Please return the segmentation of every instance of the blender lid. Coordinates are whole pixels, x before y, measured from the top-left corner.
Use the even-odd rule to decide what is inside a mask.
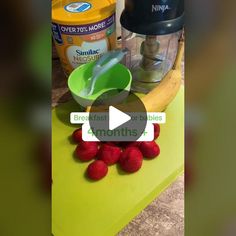
[[[125,8],[121,16],[120,21],[122,26],[128,30],[135,33],[146,35],[161,35],[170,34],[179,31],[183,28],[184,22],[184,0],[144,0],[146,1],[140,0],[126,0],[125,4]]]

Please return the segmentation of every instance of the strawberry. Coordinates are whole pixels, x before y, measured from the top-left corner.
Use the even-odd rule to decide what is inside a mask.
[[[102,143],[110,146],[118,146],[118,142],[104,142]]]
[[[149,142],[142,142],[140,146],[140,149],[144,157],[151,159],[156,157],[160,154],[160,150],[159,146],[154,142],[156,141],[153,141]]]
[[[154,140],[158,138],[160,134],[160,125],[158,124],[153,124],[154,126]]]
[[[119,146],[123,147],[121,148],[134,147],[138,147],[139,146],[141,142],[134,141],[130,142],[126,141],[127,142],[120,142],[120,145]]]
[[[89,161],[95,158],[97,154],[98,150],[98,143],[96,142],[87,142],[83,141],[79,143],[75,151],[77,157],[82,161]]]
[[[106,176],[108,172],[108,168],[106,164],[101,160],[97,160],[95,161],[90,164],[89,165],[87,169],[87,174],[90,179],[95,180],[99,180]]]
[[[112,165],[118,162],[119,159],[122,151],[119,147],[114,146],[107,144],[103,144],[99,150],[98,153],[98,159],[102,160],[108,165]]]
[[[127,172],[132,173],[137,171],[141,168],[143,159],[143,156],[139,149],[136,147],[129,147],[125,149],[120,158],[119,162],[122,169]]]
[[[74,142],[78,143],[82,141],[83,141],[82,138],[82,129],[77,129],[73,132],[72,137]]]

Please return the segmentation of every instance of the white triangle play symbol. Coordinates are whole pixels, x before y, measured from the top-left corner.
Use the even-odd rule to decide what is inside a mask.
[[[112,106],[109,106],[109,130],[113,130],[122,125],[132,119],[131,118],[131,117],[123,112],[119,110]]]

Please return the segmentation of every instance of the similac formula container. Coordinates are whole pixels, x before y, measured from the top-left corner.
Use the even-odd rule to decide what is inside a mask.
[[[115,20],[116,0],[94,0],[80,1],[52,0],[52,29],[55,45],[64,71],[67,76],[77,67],[83,64],[99,59],[102,55],[108,51],[116,48],[116,33]]]

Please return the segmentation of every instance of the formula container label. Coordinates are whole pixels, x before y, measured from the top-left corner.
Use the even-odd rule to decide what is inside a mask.
[[[61,25],[59,25],[60,29],[60,31],[62,34],[73,35],[79,35],[92,34],[101,31],[110,27],[114,24],[115,18],[114,14],[113,16],[110,17],[106,19],[93,24],[89,24],[80,26],[73,25],[75,26]]]
[[[103,20],[94,23],[82,25],[72,25],[60,24],[52,23],[52,30],[55,44],[63,67],[67,75],[72,72],[71,71],[81,65],[98,59],[105,53],[110,50],[114,49],[116,45],[115,22],[115,13],[109,17]]]
[[[52,23],[52,31],[54,40],[59,44],[62,44],[63,42],[61,34],[59,27],[59,25]]]
[[[78,65],[87,63],[93,61],[98,60],[101,56],[103,54],[107,52],[108,50],[107,41],[104,39],[94,42],[86,42],[82,43],[81,47],[77,46],[72,46],[68,47],[67,52],[67,57],[72,67],[74,68],[78,67]]]
[[[86,2],[75,2],[71,3],[65,6],[65,10],[69,12],[75,13],[79,13],[84,12],[90,9],[93,6],[90,3]]]

